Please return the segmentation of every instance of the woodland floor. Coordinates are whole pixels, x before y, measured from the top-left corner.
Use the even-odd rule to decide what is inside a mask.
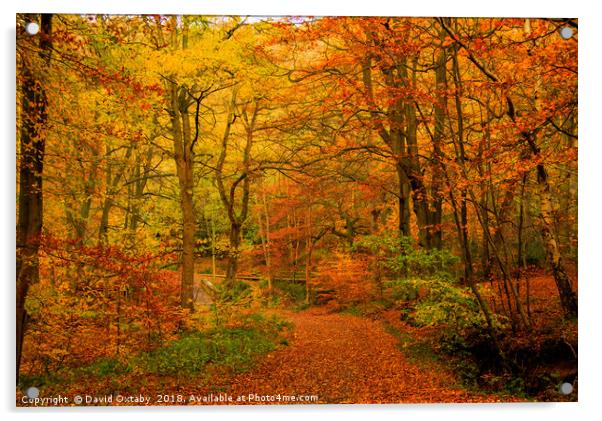
[[[430,364],[421,365],[405,356],[398,347],[398,339],[385,330],[382,322],[339,313],[329,313],[325,308],[315,308],[298,313],[289,312],[280,314],[293,323],[294,327],[289,339],[289,345],[272,352],[253,370],[228,379],[222,379],[222,385],[213,383],[212,390],[221,390],[233,396],[245,396],[249,394],[266,395],[317,395],[320,403],[409,403],[450,402],[488,402],[517,401],[517,398],[475,393],[462,388],[453,373],[442,366]],[[278,405],[284,402],[274,401]]]
[[[232,396],[233,402],[197,401],[191,404],[237,404],[254,403],[258,404],[313,403],[325,404],[350,403],[438,403],[465,402],[518,402],[526,399],[506,393],[491,393],[465,387],[450,364],[434,351],[428,338],[435,338],[436,328],[415,327],[401,320],[399,310],[378,310],[357,316],[326,305],[297,312],[283,309],[265,309],[266,314],[272,313],[292,324],[275,350],[260,356],[250,370],[237,374],[219,367],[209,367],[199,377],[163,376],[135,373],[101,380],[83,379],[64,390],[69,394],[100,393],[107,390],[153,395],[164,394],[202,397],[227,395]],[[577,324],[563,322],[552,277],[540,274],[532,278],[532,307],[534,323],[541,335],[509,335],[515,348],[533,349],[551,339],[560,339],[577,347]],[[317,396],[319,400],[306,402],[281,400],[263,401],[256,397],[277,396]],[[561,372],[563,368],[555,360],[536,369],[537,376],[554,371]],[[252,402],[237,401],[237,397],[250,396],[256,396]],[[562,400],[557,393],[543,400]],[[567,370],[577,370],[572,365]],[[558,317],[548,317],[558,313]]]

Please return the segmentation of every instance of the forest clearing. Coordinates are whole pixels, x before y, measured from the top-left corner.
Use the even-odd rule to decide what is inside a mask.
[[[23,406],[55,405],[54,396],[67,397],[60,405],[187,405],[577,401],[578,173],[577,19],[342,17],[287,17],[18,14],[17,19],[17,142],[16,405]]]

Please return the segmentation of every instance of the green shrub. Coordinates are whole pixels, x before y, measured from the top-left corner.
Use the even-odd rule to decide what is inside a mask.
[[[361,308],[357,305],[352,305],[345,307],[340,311],[341,313],[359,317],[363,315],[363,313],[362,308]]]
[[[542,268],[545,264],[546,258],[546,252],[541,240],[537,238],[533,238],[532,240],[525,243],[525,260],[528,265],[534,265]]]
[[[256,329],[269,336],[276,336],[280,332],[286,328],[291,328],[292,324],[286,320],[274,315],[267,317],[259,313],[252,313],[238,317],[245,329]]]
[[[427,280],[419,279],[408,279],[398,280],[388,283],[392,297],[410,297],[414,300],[413,311],[408,315],[416,325],[423,326],[446,325],[455,331],[459,331],[468,328],[487,329],[486,321],[472,291],[467,287],[459,285],[447,278],[435,277]],[[500,316],[493,320],[499,325],[505,322]],[[424,296],[419,297],[419,291],[423,292]]]
[[[310,303],[300,302],[293,308],[293,311],[298,312],[304,311],[305,310],[311,307],[311,305]]]
[[[202,373],[210,363],[219,366],[226,367],[235,372],[243,371],[250,368],[258,355],[272,351],[281,340],[278,335],[284,328],[289,326],[288,322],[273,316],[268,318],[255,314],[247,317],[243,322],[243,327],[234,329],[218,327],[206,332],[198,332],[190,334],[165,346],[141,355],[138,359],[139,364],[145,372],[161,375],[173,375],[190,376]]]
[[[274,280],[273,287],[278,289],[284,293],[289,299],[295,303],[299,303],[305,301],[305,285],[301,283],[296,283],[285,281],[278,280]]]
[[[420,337],[399,329],[389,323],[385,323],[384,327],[386,332],[394,336],[397,340],[396,346],[402,351],[405,356],[409,358],[412,362],[424,364],[431,362],[440,362],[440,357],[435,352],[426,337]]]
[[[390,269],[407,275],[424,276],[450,277],[454,270],[455,266],[459,261],[458,257],[451,254],[448,250],[442,249],[437,249],[427,250],[421,247],[416,247],[411,239],[403,236],[400,240],[400,252],[388,260],[387,264]]]
[[[98,360],[91,364],[78,369],[83,375],[90,376],[104,377],[109,376],[114,376],[129,373],[132,369],[131,365],[127,362],[120,361],[119,359],[113,358],[104,358]]]
[[[372,255],[377,257],[380,265],[385,269],[406,277],[452,277],[456,266],[460,259],[448,250],[444,249],[434,249],[428,250],[422,247],[417,246],[411,237],[395,235],[366,236],[355,243],[355,249],[368,249]]]
[[[167,346],[159,348],[146,354],[142,354],[139,358],[139,364],[145,372],[162,375],[169,374],[193,374],[198,373],[204,368],[206,364],[216,359],[218,352],[216,344],[202,335],[198,334],[188,336],[172,342]]]

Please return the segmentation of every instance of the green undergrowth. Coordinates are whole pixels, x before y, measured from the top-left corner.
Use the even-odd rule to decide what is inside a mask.
[[[192,376],[201,373],[209,363],[227,368],[235,372],[243,371],[249,368],[257,355],[269,352],[275,349],[276,344],[273,338],[256,329],[218,329],[208,333],[193,333],[173,342],[166,346],[142,355],[139,358],[140,365],[146,373],[162,375]]]
[[[373,318],[378,318],[378,315],[382,312],[388,310],[392,308],[394,304],[391,300],[378,300],[362,303],[354,303],[342,306],[339,313],[360,317]]]
[[[393,336],[397,339],[397,346],[409,360],[415,363],[420,363],[432,365],[435,364],[440,364],[442,361],[441,357],[435,352],[430,342],[426,338],[422,339],[410,333],[401,330],[389,323],[384,323],[385,331]]]
[[[250,370],[262,355],[288,344],[285,333],[292,326],[287,321],[275,316],[266,317],[260,314],[250,314],[236,328],[222,327],[213,327],[204,331],[183,332],[179,338],[160,347],[128,358],[102,358],[84,366],[73,368],[65,368],[57,372],[38,375],[22,375],[20,385],[23,390],[35,385],[47,394],[60,391],[70,387],[81,389],[82,378],[87,383],[105,384],[107,389],[118,387],[120,378],[139,379],[139,385],[128,384],[128,389],[134,390],[145,383],[145,376],[167,376],[182,379],[203,377],[212,373],[238,373]]]

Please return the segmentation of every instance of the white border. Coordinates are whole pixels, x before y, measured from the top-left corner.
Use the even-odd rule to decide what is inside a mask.
[[[123,14],[138,13],[182,14],[249,15],[312,15],[316,16],[333,15],[354,15],[446,16],[488,16],[549,17],[576,17],[576,13],[584,8],[572,2],[555,0],[543,1],[506,0],[497,2],[486,2],[475,0],[455,1],[433,0],[425,2],[407,0],[401,1],[372,0],[368,1],[348,0],[306,0],[298,2],[289,2],[281,0],[205,0],[201,1],[187,0],[160,1],[156,0],[135,0],[127,1],[113,0],[91,1],[88,5],[76,0],[22,0],[15,8],[21,12],[38,12],[42,11],[60,13],[95,13],[99,12]]]
[[[1,81],[5,95],[0,102],[3,132],[0,171],[3,189],[0,228],[1,266],[4,304],[1,311],[4,341],[0,347],[1,361],[3,365],[0,393],[3,411],[8,418],[41,418],[79,419],[83,416],[102,420],[108,416],[126,419],[136,415],[164,421],[165,416],[199,420],[209,418],[224,420],[250,417],[254,419],[306,419],[316,417],[342,417],[353,420],[373,417],[393,419],[432,419],[485,420],[538,418],[544,420],[592,419],[602,411],[600,360],[601,356],[599,314],[602,297],[599,250],[602,237],[600,226],[602,203],[600,191],[602,156],[600,129],[602,109],[598,105],[602,96],[600,80],[602,76],[600,58],[600,14],[596,13],[594,2],[505,0],[495,2],[469,1],[362,0],[306,0],[294,3],[283,0],[161,0],[103,0],[90,2],[69,0],[22,0],[15,4],[2,3]],[[580,291],[579,352],[579,404],[561,404],[383,405],[322,406],[312,407],[215,407],[134,409],[130,408],[14,410],[13,362],[14,352],[10,349],[14,344],[14,292],[15,168],[15,39],[15,12],[92,13],[110,13],[123,14],[146,13],[265,15],[359,15],[579,17],[579,220]]]

